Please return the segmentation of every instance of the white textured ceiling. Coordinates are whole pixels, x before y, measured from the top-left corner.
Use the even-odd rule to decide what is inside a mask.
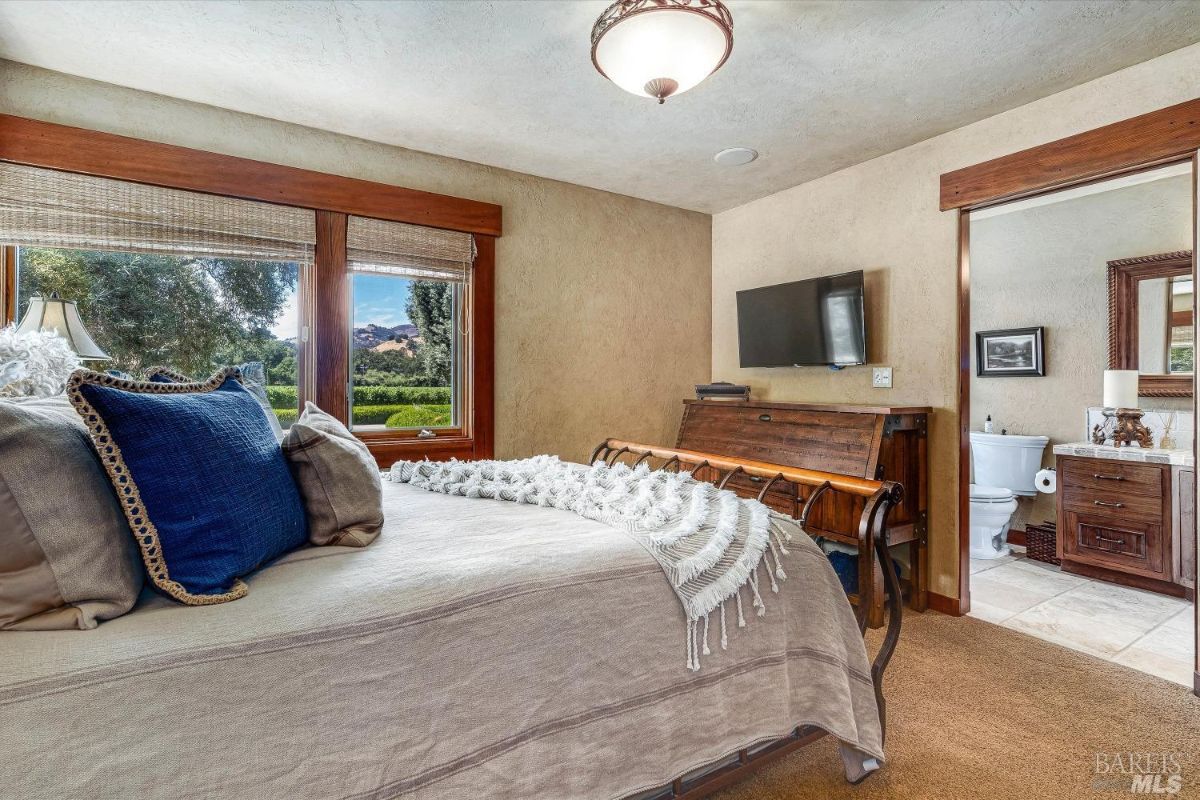
[[[702,85],[662,105],[623,92],[599,76],[590,64],[588,32],[607,0],[499,2],[456,0],[393,2],[238,2],[1,0],[0,57],[97,80],[708,212],[720,211],[1006,110],[1200,40],[1200,2],[1103,2],[996,0],[817,2],[726,0],[735,20],[735,47],[727,65]],[[711,156],[730,145],[760,150],[760,160],[743,167],[719,167]]]

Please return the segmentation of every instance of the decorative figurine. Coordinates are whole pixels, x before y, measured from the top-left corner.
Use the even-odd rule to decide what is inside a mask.
[[[1151,432],[1141,421],[1143,413],[1140,409],[1130,408],[1117,408],[1115,413],[1116,423],[1112,436],[1114,446],[1119,447],[1136,444],[1142,448],[1149,449],[1153,448],[1153,438]]]

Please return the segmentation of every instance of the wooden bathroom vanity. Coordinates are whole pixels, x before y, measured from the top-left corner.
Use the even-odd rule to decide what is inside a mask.
[[[1057,503],[1058,554],[1063,571],[1143,589],[1194,599],[1195,586],[1194,536],[1184,535],[1194,531],[1194,467],[1180,451],[1144,451],[1081,444],[1055,446],[1058,482]]]

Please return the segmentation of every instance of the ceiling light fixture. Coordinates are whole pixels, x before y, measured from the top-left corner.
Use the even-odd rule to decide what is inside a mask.
[[[618,0],[606,9],[597,20],[591,34],[593,64],[600,73],[624,90],[634,94],[657,99],[661,105],[667,97],[679,94],[697,85],[721,67],[729,57],[733,44],[733,17],[720,0]]]

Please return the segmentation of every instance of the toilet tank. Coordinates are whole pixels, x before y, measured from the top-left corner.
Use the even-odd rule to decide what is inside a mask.
[[[1032,496],[1036,494],[1034,478],[1041,467],[1043,451],[1049,440],[1043,436],[989,434],[972,430],[970,438],[974,470],[974,483],[984,486],[1008,488],[1018,495]]]

